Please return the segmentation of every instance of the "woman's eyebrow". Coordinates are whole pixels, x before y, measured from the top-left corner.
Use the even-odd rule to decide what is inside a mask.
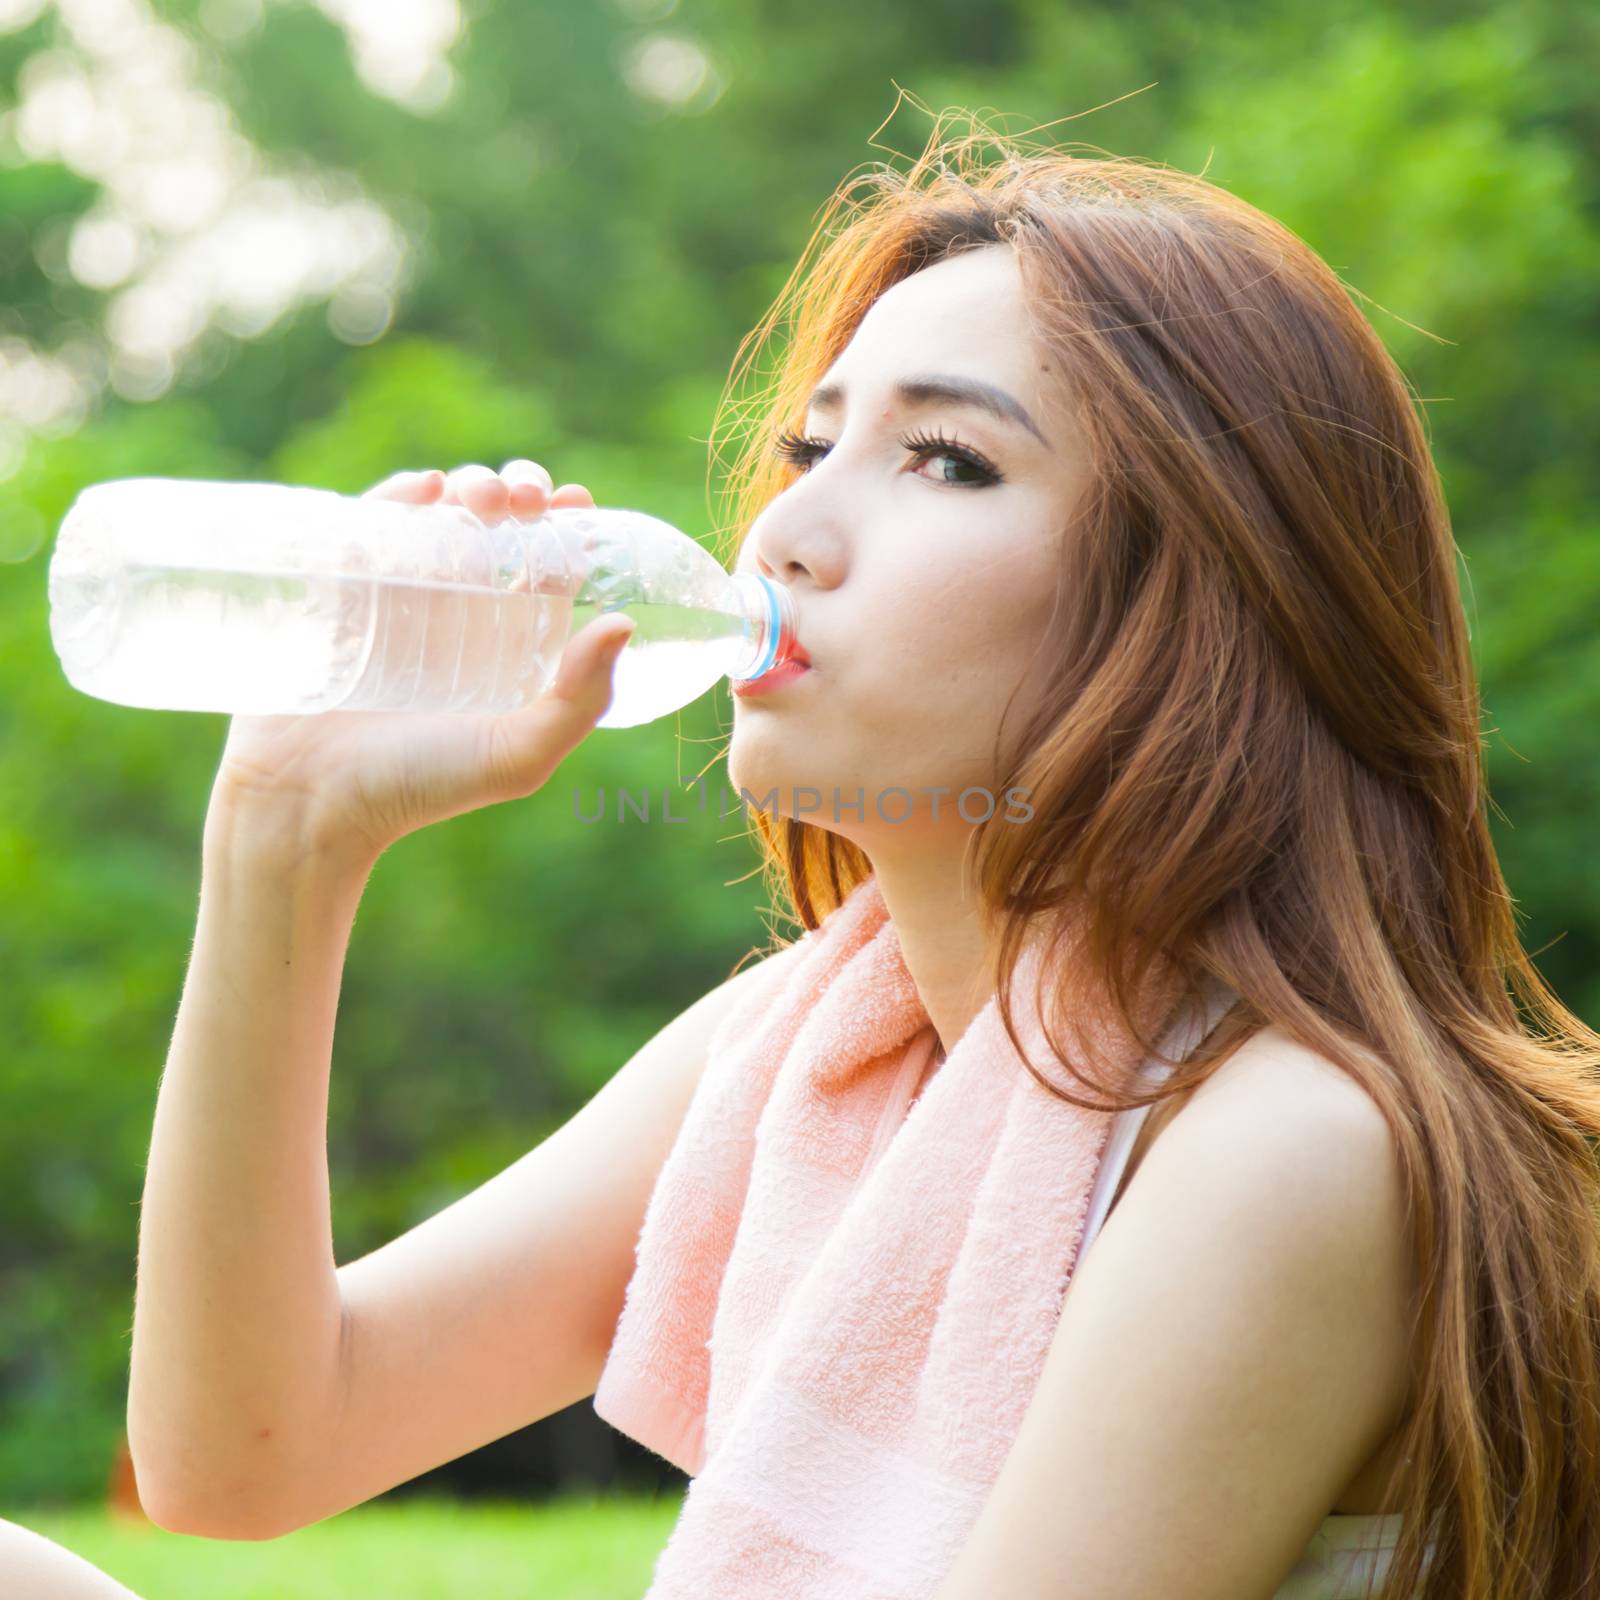
[[[985,381],[970,377],[941,374],[920,374],[901,379],[892,387],[895,398],[908,407],[923,407],[940,403],[980,410],[998,419],[1020,424],[1048,448],[1048,442],[1025,408],[1009,393]],[[845,389],[841,383],[829,382],[818,386],[810,397],[807,410],[830,410],[845,403]]]

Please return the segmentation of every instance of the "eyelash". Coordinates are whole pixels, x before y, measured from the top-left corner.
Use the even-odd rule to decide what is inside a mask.
[[[984,475],[983,482],[949,483],[946,487],[978,489],[993,486],[1004,481],[1003,475],[985,458],[974,450],[940,433],[907,436],[900,440],[902,447],[920,456],[931,458],[944,453],[964,462]],[[786,429],[780,433],[774,446],[777,455],[802,470],[813,465],[816,457],[832,446],[828,441],[810,438]]]

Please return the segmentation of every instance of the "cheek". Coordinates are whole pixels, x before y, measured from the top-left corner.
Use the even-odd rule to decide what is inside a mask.
[[[940,584],[911,592],[896,648],[907,675],[961,692],[966,700],[989,692],[1003,698],[1020,682],[1044,668],[1041,647],[1045,644],[1055,605],[1056,568],[1034,559],[945,575]]]
[[[1039,664],[1031,660],[1033,640],[1024,649],[1022,630],[1008,622],[998,627],[996,617],[1015,618],[1015,609],[991,613],[974,606],[940,627],[916,629],[908,625],[902,637],[882,637],[874,651],[875,670],[852,681],[842,703],[839,727],[849,729],[880,757],[899,760],[908,749],[943,758],[978,759],[992,739],[1014,690],[1019,702],[1028,698]]]

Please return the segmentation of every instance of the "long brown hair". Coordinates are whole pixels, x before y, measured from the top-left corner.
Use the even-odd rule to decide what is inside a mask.
[[[1074,1074],[1093,1099],[1045,1083],[1072,1103],[1110,1109],[1188,1092],[1269,1022],[1348,1072],[1385,1112],[1404,1173],[1414,1254],[1413,1386],[1385,1505],[1405,1518],[1381,1599],[1495,1600],[1585,1594],[1600,1565],[1600,1129],[1600,1038],[1558,1001],[1524,952],[1489,830],[1475,681],[1447,507],[1408,383],[1335,273],[1292,231],[1215,184],[1154,163],[1029,145],[972,120],[965,137],[935,131],[906,172],[879,162],[836,189],[788,282],[737,353],[722,407],[746,425],[728,480],[734,543],[795,471],[771,450],[879,294],[917,270],[967,248],[1005,243],[1016,252],[1032,324],[1090,449],[1089,485],[1063,549],[1049,703],[1023,728],[999,778],[1029,792],[1033,821],[975,826],[968,859],[991,938],[1000,939],[1000,1012],[1020,1052],[1007,993],[1022,941],[1079,903],[1091,907],[1081,956],[1052,973],[1065,1018],[1089,995],[1110,996],[1138,1036],[1137,994],[1156,960],[1172,960],[1196,993],[1207,974],[1241,996],[1213,1038],[1153,1095]],[[864,852],[828,829],[757,812],[754,819],[771,891],[813,929],[872,869]],[[733,394],[781,329],[784,349],[752,399]]]

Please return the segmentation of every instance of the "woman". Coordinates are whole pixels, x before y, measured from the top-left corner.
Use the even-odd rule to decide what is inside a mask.
[[[1026,1420],[937,1596],[1343,1596],[1324,1554],[1353,1531],[1386,1547],[1383,1598],[1575,1595],[1600,1556],[1590,1511],[1600,1490],[1600,1252],[1591,1136],[1600,1130],[1600,1040],[1554,998],[1524,955],[1485,821],[1478,706],[1445,503],[1404,380],[1329,268],[1284,227],[1201,179],[1132,162],[1010,149],[986,166],[978,132],[836,197],[749,356],[783,323],[788,341],[735,472],[737,561],[790,587],[810,669],[736,699],[729,777],[779,806],[756,822],[775,879],[812,938],[871,879],[946,1058],[1007,979],[1028,934],[1086,917],[1082,957],[1051,971],[1057,1018],[1130,1003],[1156,961],[1236,998],[1217,1028],[1150,1094],[1089,1071],[1052,1095],[1125,1113],[1139,1137],[1106,1144],[1115,1209],[1066,1302]],[[791,946],[715,988],[648,1042],[568,1125],[482,1188],[361,1261],[335,1266],[325,1154],[326,1094],[341,960],[366,874],[390,842],[433,821],[534,792],[602,714],[622,624],[601,617],[576,637],[547,696],[513,717],[234,718],[208,812],[199,929],[156,1115],[142,1217],[128,1421],[145,1505],[166,1526],[222,1537],[265,1538],[325,1517],[594,1392],[622,1315],[646,1207],[691,1104],[718,1026]],[[373,493],[458,501],[490,520],[592,501],[529,462],[401,476]],[[1001,806],[972,823],[951,797],[974,789],[1028,796],[1026,822]],[[873,804],[888,789],[916,797],[909,813]]]

